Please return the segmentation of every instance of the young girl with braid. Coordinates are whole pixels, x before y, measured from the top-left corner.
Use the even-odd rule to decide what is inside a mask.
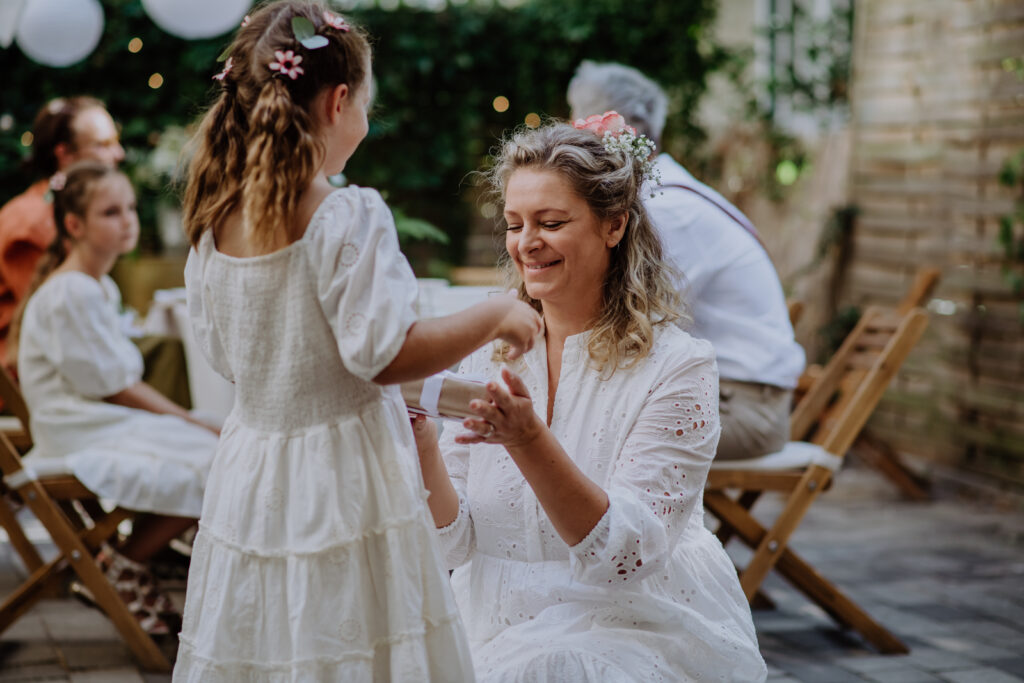
[[[15,318],[8,350],[17,353],[17,371],[30,414],[35,446],[26,459],[36,468],[60,460],[92,493],[142,514],[135,519],[131,536],[115,550],[107,547],[99,556],[101,566],[143,628],[152,634],[168,634],[180,617],[171,603],[159,590],[144,563],[171,540],[196,523],[202,504],[204,485],[217,443],[215,432],[141,380],[143,361],[138,349],[122,331],[119,316],[120,293],[108,274],[118,257],[134,248],[139,233],[134,193],[126,176],[105,164],[85,160],[74,165],[51,181],[57,235],[40,263],[24,307]]]
[[[435,543],[409,421],[395,383],[434,374],[492,340],[507,340],[516,356],[530,348],[541,327],[537,313],[511,296],[500,296],[446,319],[415,319],[416,280],[398,247],[392,216],[377,191],[355,187],[332,189],[326,177],[340,172],[366,133],[370,93],[370,51],[364,34],[316,2],[285,1],[264,5],[242,24],[219,79],[223,88],[202,124],[186,188],[185,220],[192,247],[186,270],[189,310],[196,337],[213,367],[236,385],[236,404],[224,427],[210,477],[191,564],[175,681],[467,681],[473,678],[467,644]]]

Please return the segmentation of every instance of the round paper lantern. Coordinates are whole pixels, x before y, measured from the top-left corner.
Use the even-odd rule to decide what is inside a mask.
[[[34,61],[48,66],[65,67],[80,61],[89,55],[99,42],[104,26],[104,16],[102,8],[97,0],[33,0],[24,5],[16,34],[16,41],[20,49]]]
[[[163,30],[173,35],[186,39],[199,39],[217,36],[237,28],[252,4],[252,0],[217,0],[213,3],[209,0],[142,0],[143,7],[152,20]]]

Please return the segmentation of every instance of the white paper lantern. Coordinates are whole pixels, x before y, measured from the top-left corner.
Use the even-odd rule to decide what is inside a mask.
[[[97,0],[33,0],[24,5],[16,34],[16,41],[21,50],[33,60],[47,66],[62,67],[71,65],[84,59],[95,49],[103,32],[104,16],[102,8]]]
[[[199,39],[217,36],[237,28],[252,5],[252,0],[158,0],[142,0],[143,7],[152,20],[163,30],[173,35],[186,39]]]
[[[21,12],[26,0],[0,0],[0,47],[5,48],[9,47],[14,38]]]

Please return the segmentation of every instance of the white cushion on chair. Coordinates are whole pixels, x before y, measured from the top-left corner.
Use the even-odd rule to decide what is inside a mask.
[[[0,416],[0,432],[9,433],[17,433],[23,431],[23,427],[19,419],[12,415]]]
[[[755,458],[740,460],[713,460],[711,470],[746,470],[769,471],[798,469],[807,467],[813,464],[824,467],[834,472],[839,468],[842,458],[827,451],[818,445],[807,442],[793,441],[787,443],[781,451]]]
[[[27,457],[22,460],[23,466],[21,470],[3,478],[6,485],[12,489],[16,489],[28,482],[51,477],[69,475],[73,473],[64,457]]]

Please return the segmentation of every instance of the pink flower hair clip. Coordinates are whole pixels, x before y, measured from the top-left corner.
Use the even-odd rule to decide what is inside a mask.
[[[58,192],[63,190],[66,184],[67,178],[66,174],[58,171],[51,176],[49,180],[49,189],[54,192]]]
[[[246,14],[241,22],[240,26],[244,28],[245,27],[250,23],[250,16]]]
[[[652,158],[656,145],[645,135],[637,135],[635,128],[627,125],[624,118],[615,111],[608,111],[601,115],[594,115],[574,121],[572,124],[575,129],[589,131],[601,138],[606,151],[610,153],[619,153],[633,158],[635,163],[639,165],[643,177],[655,186],[660,185],[660,175]]]
[[[228,57],[224,66],[223,70],[219,73],[213,76],[212,78],[223,83],[226,77],[231,70],[233,66],[233,59],[230,57]]]
[[[272,71],[276,71],[294,80],[304,73],[304,69],[298,65],[303,61],[302,56],[296,54],[291,50],[282,52],[278,50],[274,53],[277,61],[269,63],[269,67]]]
[[[323,18],[326,24],[335,29],[347,32],[350,30],[350,26],[344,18],[326,10],[323,13]]]

